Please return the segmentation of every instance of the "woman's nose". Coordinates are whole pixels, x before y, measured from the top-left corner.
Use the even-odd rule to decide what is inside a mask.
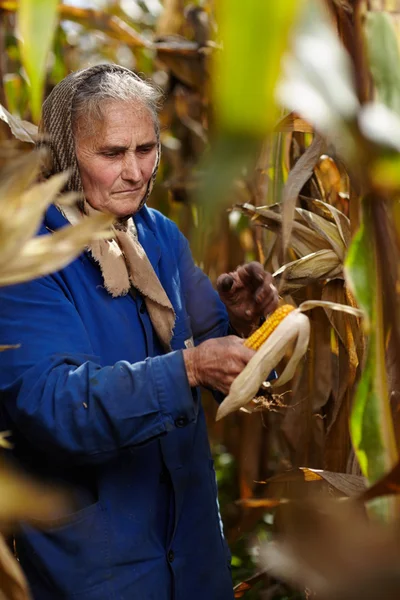
[[[125,157],[123,168],[121,175],[123,179],[130,180],[137,182],[141,181],[141,171],[139,162],[137,158],[134,154],[130,154]]]

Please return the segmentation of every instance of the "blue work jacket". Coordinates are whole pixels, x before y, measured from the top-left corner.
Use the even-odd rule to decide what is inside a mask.
[[[164,353],[154,332],[144,302],[138,293],[112,299],[105,289],[99,267],[87,252],[57,273],[23,284],[0,289],[0,344],[20,344],[19,348],[0,354],[1,427],[13,431],[14,455],[25,468],[52,482],[66,483],[74,489],[78,508],[69,518],[51,521],[43,531],[26,524],[17,538],[17,551],[36,600],[231,600],[233,596],[228,550],[220,525],[215,475],[199,393],[188,384],[182,352],[192,335],[196,343],[228,334],[228,315],[207,277],[194,265],[187,241],[171,221],[145,206],[134,218],[140,240],[177,314],[171,353]],[[41,234],[52,232],[68,223],[55,207],[49,208]]]

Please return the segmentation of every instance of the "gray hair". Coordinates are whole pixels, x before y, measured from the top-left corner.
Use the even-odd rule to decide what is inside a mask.
[[[158,114],[161,103],[162,94],[158,88],[153,84],[140,78],[132,73],[121,71],[103,71],[93,75],[81,84],[75,93],[72,106],[72,125],[74,132],[84,123],[84,130],[86,134],[91,133],[91,129],[95,123],[102,120],[104,116],[102,110],[104,103],[108,101],[118,101],[143,105],[148,109],[153,119],[155,130],[158,138],[160,128]]]

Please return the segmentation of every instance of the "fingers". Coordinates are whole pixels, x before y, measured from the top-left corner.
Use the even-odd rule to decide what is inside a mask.
[[[216,284],[218,292],[226,294],[226,293],[230,291],[233,285],[234,281],[233,277],[229,274],[228,273],[224,273],[218,277]]]
[[[266,273],[263,267],[260,263],[254,261],[244,265],[238,267],[237,272],[240,279],[246,287],[255,290],[261,286],[262,286],[265,280]]]

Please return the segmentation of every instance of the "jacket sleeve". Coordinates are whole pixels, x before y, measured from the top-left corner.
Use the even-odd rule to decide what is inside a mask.
[[[191,326],[195,343],[197,345],[206,340],[212,338],[223,337],[233,332],[230,327],[228,316],[225,306],[220,299],[218,294],[214,289],[209,278],[205,275],[203,271],[195,265],[191,253],[188,242],[184,236],[179,232],[180,255],[179,266],[181,283],[185,299],[186,309],[191,321]]]
[[[50,276],[28,283],[0,289],[0,344],[20,344],[20,348],[8,350],[0,354],[0,389],[2,393],[2,407],[8,421],[32,444],[48,453],[53,453],[54,458],[82,463],[99,463],[117,454],[122,448],[145,443],[179,426],[196,420],[198,409],[188,382],[181,350],[133,364],[121,361],[112,366],[101,367],[96,360],[83,323],[73,304],[68,299],[54,277]]]

